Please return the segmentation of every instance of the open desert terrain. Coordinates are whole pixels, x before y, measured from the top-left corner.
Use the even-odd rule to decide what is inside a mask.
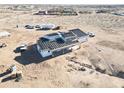
[[[112,87],[120,88],[124,87],[124,15],[115,15],[115,13],[124,13],[124,5],[118,6],[93,6],[73,5],[75,6],[67,5],[69,6],[63,5],[0,5],[0,32],[5,31],[9,32],[11,35],[8,37],[4,37],[0,38],[0,43],[6,43],[7,47],[0,48],[0,73],[2,73],[13,64],[16,65],[17,69],[22,71],[23,77],[20,82],[15,82],[14,80],[10,80],[6,82],[0,83],[0,87],[5,88],[16,88],[14,87],[21,88],[29,87],[34,88],[39,87],[47,88],[45,87],[54,88],[72,88],[70,87],[79,88],[94,88],[98,87],[103,88],[114,88]],[[81,44],[81,48],[72,52],[50,59],[43,61],[38,60],[37,56],[37,52],[33,45],[37,43],[38,38],[49,33],[61,31],[65,31],[76,28],[80,28],[82,31],[95,33],[95,37],[89,38],[88,41]],[[78,16],[68,16],[46,15],[32,15],[40,10],[53,8],[55,7],[68,7],[73,9],[78,12]],[[34,29],[25,29],[23,25],[30,24],[42,24],[44,23],[50,23],[61,26],[59,30],[37,31]],[[29,51],[28,50],[26,54],[16,53],[13,51],[22,43],[30,43],[31,47]],[[109,11],[106,13],[99,13],[95,12],[99,9],[103,9]],[[85,13],[79,13],[79,11],[85,11]],[[89,11],[92,13],[87,13],[86,11]],[[0,81],[3,77],[0,77]]]

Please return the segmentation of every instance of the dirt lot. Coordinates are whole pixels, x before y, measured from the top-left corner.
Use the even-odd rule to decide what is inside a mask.
[[[12,80],[2,83],[0,83],[0,87],[68,87],[106,87],[124,87],[124,72],[123,74],[124,68],[124,16],[119,16],[108,13],[102,13],[96,14],[98,13],[86,14],[80,14],[77,16],[48,16],[50,15],[43,16],[33,15],[35,9],[31,11],[18,10],[6,9],[0,8],[0,32],[5,31],[10,32],[12,36],[8,37],[0,38],[0,42],[7,44],[8,47],[0,48],[0,73],[4,72],[10,65],[15,64],[18,70],[21,70],[23,73],[23,78],[20,82],[16,82]],[[55,32],[60,31],[66,31],[74,28],[79,28],[85,32],[91,32],[95,33],[95,37],[87,39],[89,41],[82,44],[80,49],[73,52],[43,61],[38,60],[38,55],[36,50],[33,45],[30,51],[27,51],[27,55],[25,54],[15,53],[14,51],[19,44],[23,43],[27,43],[36,44],[37,39],[42,36],[46,34]],[[29,30],[22,27],[26,24],[34,24],[37,23],[51,23],[62,26],[61,29],[53,31],[54,30],[44,31]],[[119,10],[124,12],[124,6]],[[19,25],[18,29],[15,25]],[[113,76],[115,72],[117,76]],[[5,77],[0,78],[1,79]]]

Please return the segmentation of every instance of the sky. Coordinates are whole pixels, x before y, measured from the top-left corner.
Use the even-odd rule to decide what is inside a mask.
[[[124,0],[0,0],[0,4],[124,4]]]

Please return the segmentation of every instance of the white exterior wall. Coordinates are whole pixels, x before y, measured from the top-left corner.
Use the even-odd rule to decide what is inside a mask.
[[[78,45],[73,46],[71,49],[73,50],[77,50],[81,47]]]
[[[86,36],[85,37],[81,37],[77,40],[81,43],[86,42],[88,39],[88,37]]]
[[[37,49],[41,56],[43,57],[47,57],[53,54],[51,53],[53,52],[46,50],[41,50],[39,46],[40,45],[37,45]]]

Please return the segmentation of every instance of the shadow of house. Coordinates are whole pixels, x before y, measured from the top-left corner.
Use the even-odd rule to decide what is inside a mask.
[[[50,59],[61,55],[64,54],[71,52],[72,51],[67,51],[63,53],[64,52],[58,51],[59,52],[54,52],[54,56],[44,57],[41,56],[38,51],[37,48],[36,44],[32,45],[31,44],[31,49],[23,52],[21,52],[21,55],[16,57],[15,56],[15,60],[21,64],[26,65],[33,63],[36,63],[37,64],[42,62],[46,60],[49,60]]]
[[[30,50],[29,50],[22,52],[21,51],[21,55],[16,57],[15,56],[15,60],[24,65],[30,64],[33,63],[38,63],[42,61],[42,58],[40,54],[38,54],[38,52],[36,48],[36,45],[32,45]]]

